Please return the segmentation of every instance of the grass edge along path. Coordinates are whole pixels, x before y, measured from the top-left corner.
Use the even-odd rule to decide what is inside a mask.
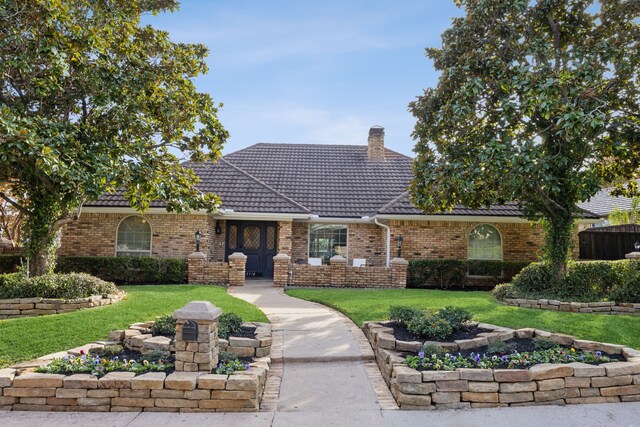
[[[131,323],[153,320],[156,316],[169,314],[191,301],[209,301],[226,312],[233,312],[241,316],[246,321],[254,321],[269,322],[263,312],[253,305],[227,294],[226,288],[217,286],[171,285],[149,285],[147,286],[125,286],[119,287],[127,293],[125,300],[112,305],[62,314],[6,320],[0,320],[0,369],[19,362],[33,359],[43,355],[65,350],[84,345],[95,340],[105,339],[111,330],[127,328]]]
[[[474,320],[511,328],[533,328],[570,335],[581,339],[620,344],[640,349],[640,316],[584,314],[521,308],[498,304],[489,292],[475,291],[453,291],[410,289],[388,289],[370,290],[348,289],[287,289],[286,293],[290,296],[319,303],[333,308],[343,313],[360,327],[364,321],[388,319],[388,307],[396,305],[406,305],[420,309],[436,310],[446,306],[453,306],[465,308],[473,314]]]

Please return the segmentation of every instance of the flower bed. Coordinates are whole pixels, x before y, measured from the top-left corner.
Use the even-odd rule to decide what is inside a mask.
[[[154,322],[132,324],[127,330],[112,331],[107,340],[94,342],[78,348],[42,357],[34,361],[21,364],[13,368],[0,370],[0,410],[75,411],[108,412],[124,411],[205,412],[223,411],[242,412],[253,412],[258,411],[270,364],[270,357],[253,358],[240,360],[228,352],[244,346],[226,346],[227,353],[220,353],[220,363],[210,372],[173,372],[176,344],[172,338],[148,333]],[[250,346],[253,355],[257,349],[271,349],[271,327],[267,324],[243,324],[255,327],[257,347]],[[112,352],[115,347],[120,347],[124,352],[114,356]],[[196,341],[187,345],[199,345]],[[230,336],[230,343],[236,337]],[[178,341],[179,346],[185,341]],[[34,373],[35,369],[43,372]]]
[[[616,303],[615,301],[603,302],[566,302],[549,299],[516,299],[507,298],[497,301],[508,305],[524,308],[528,308],[549,310],[566,312],[604,314],[619,315],[631,315],[640,316],[640,303]]]
[[[5,319],[28,317],[64,313],[76,311],[82,309],[104,306],[121,301],[125,295],[122,290],[110,295],[96,295],[85,298],[67,299],[33,298],[0,299],[0,320]]]
[[[531,329],[514,330],[481,323],[478,328],[486,330],[477,337],[449,342],[434,342],[428,343],[441,348],[450,355],[460,352],[471,352],[492,342],[519,339],[543,338],[574,349],[579,356],[581,351],[593,353],[587,360],[567,363],[541,363],[522,369],[503,369],[510,361],[483,360],[483,356],[473,355],[471,362],[462,367],[451,364],[439,370],[417,370],[406,365],[405,356],[410,353],[414,357],[429,363],[430,355],[418,354],[426,343],[419,341],[399,341],[392,335],[393,329],[379,322],[369,322],[364,324],[364,330],[374,350],[376,360],[384,378],[401,409],[447,409],[456,408],[595,403],[640,401],[640,351],[622,346],[575,339],[570,336]],[[596,352],[619,356],[623,361],[603,363],[596,365],[583,362],[598,363]],[[550,361],[553,355],[546,354]]]

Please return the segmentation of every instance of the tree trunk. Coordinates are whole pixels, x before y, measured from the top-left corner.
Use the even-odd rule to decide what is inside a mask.
[[[552,218],[548,217],[544,222],[545,228],[545,232],[546,255],[551,265],[553,277],[556,284],[561,282],[565,278],[567,269],[567,263],[572,243],[572,235],[574,224],[574,220],[570,214],[563,212]]]

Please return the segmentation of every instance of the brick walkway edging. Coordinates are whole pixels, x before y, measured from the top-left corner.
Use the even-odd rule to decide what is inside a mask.
[[[497,303],[524,308],[540,309],[565,312],[601,314],[618,315],[631,315],[640,316],[640,303],[616,303],[615,301],[603,302],[565,302],[557,300],[547,299],[504,299],[502,300],[496,299]]]

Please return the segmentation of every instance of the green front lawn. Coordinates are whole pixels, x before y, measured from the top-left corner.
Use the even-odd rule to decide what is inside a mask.
[[[255,306],[227,294],[224,287],[180,285],[155,285],[122,287],[127,293],[127,299],[115,305],[62,314],[0,321],[0,368],[22,361],[29,360],[47,354],[77,347],[99,339],[105,339],[111,330],[124,328],[132,323],[153,320],[156,316],[170,313],[191,301],[204,300],[211,302],[226,312],[233,312],[239,315],[246,321],[255,321],[268,322],[266,316]]]
[[[393,305],[407,305],[422,309],[437,309],[447,306],[455,306],[464,308],[472,312],[475,320],[512,328],[523,328],[528,327],[572,335],[578,338],[603,342],[623,344],[640,349],[640,317],[609,315],[581,314],[529,309],[500,305],[493,298],[489,292],[470,292],[410,289],[402,290],[359,290],[337,289],[294,289],[286,291],[288,295],[299,298],[320,303],[335,308],[349,317],[358,325],[368,320],[382,320],[387,318],[388,308]]]

